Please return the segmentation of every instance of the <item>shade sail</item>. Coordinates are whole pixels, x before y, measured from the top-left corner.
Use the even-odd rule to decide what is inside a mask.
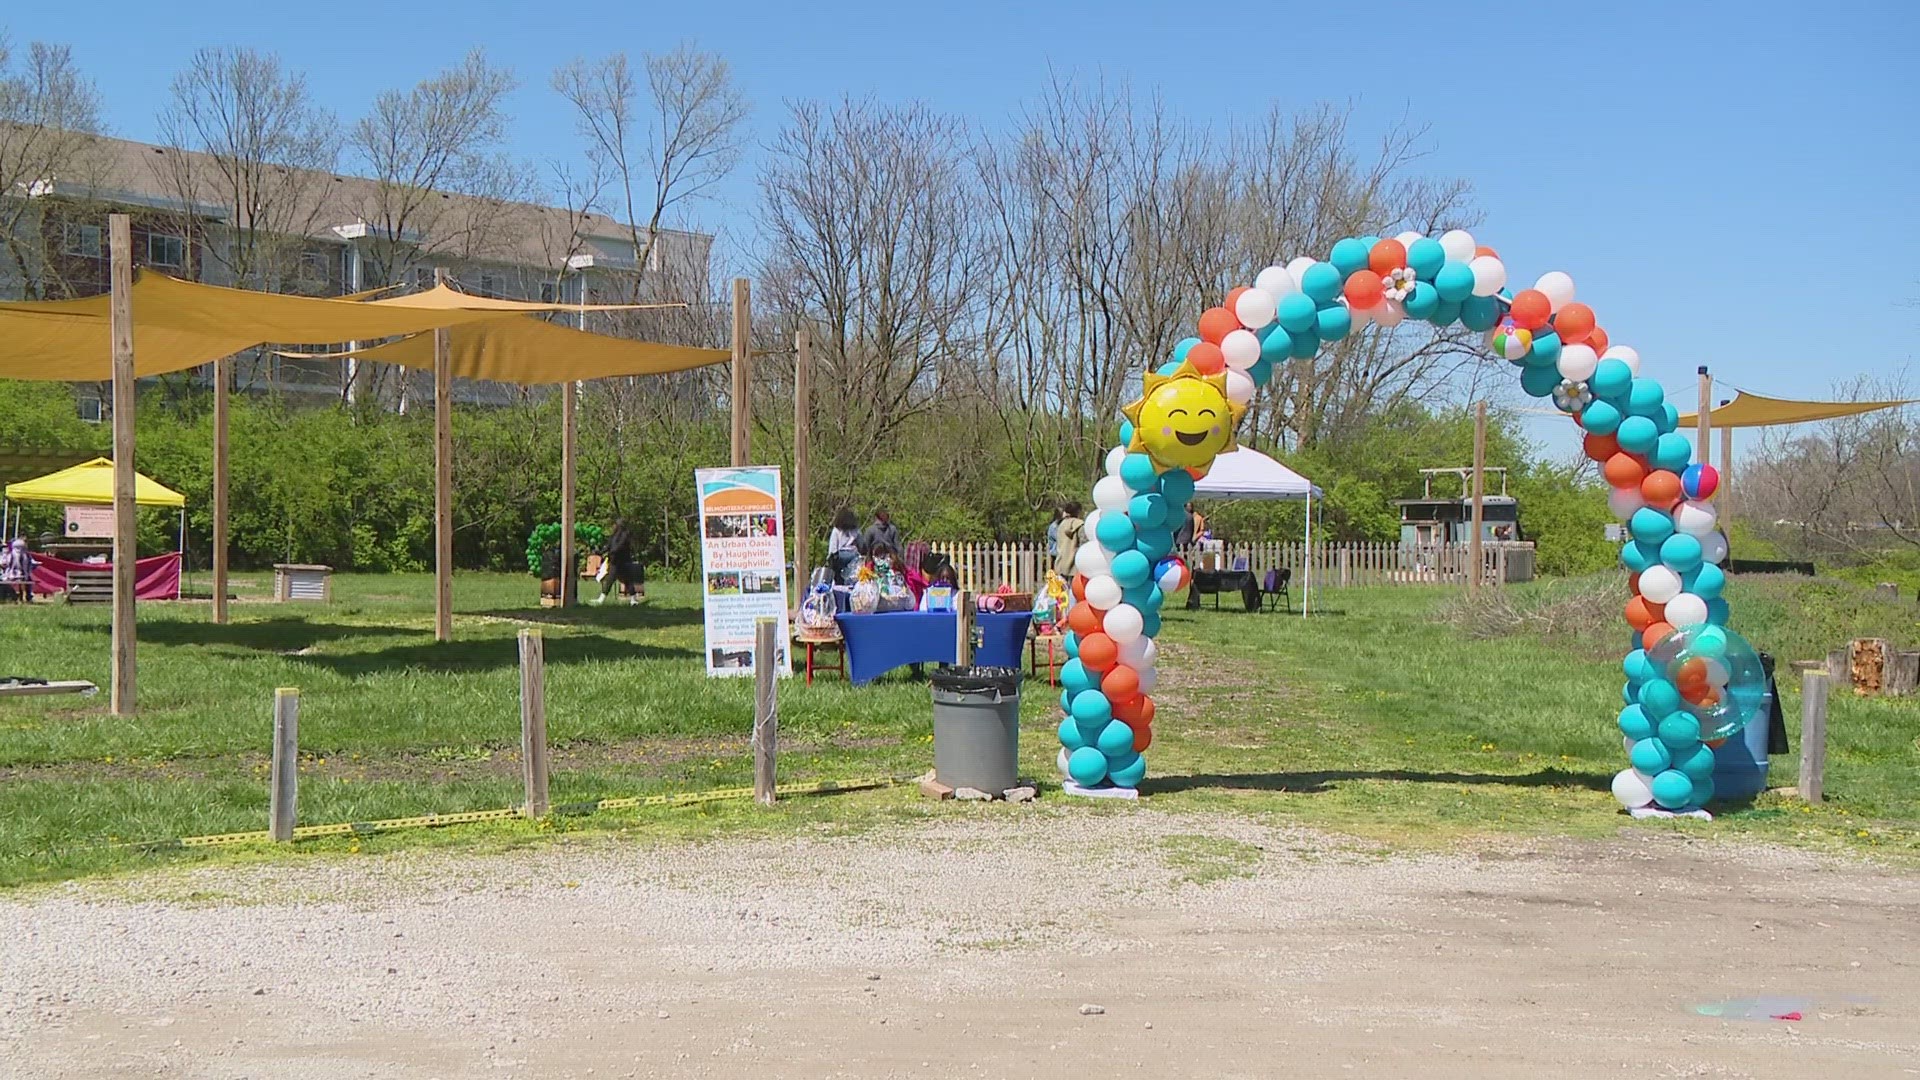
[[[511,316],[455,326],[449,331],[451,372],[455,377],[534,385],[623,376],[654,375],[728,362],[728,351],[627,340],[584,332],[535,318]],[[415,369],[432,370],[434,357],[433,334],[423,334],[351,353],[285,354],[305,358],[345,358],[348,354],[364,361],[389,363]]]
[[[39,478],[5,486],[5,497],[12,502],[38,502],[91,505],[111,505],[114,501],[114,466],[110,459],[101,457]],[[135,501],[137,505],[178,508],[185,506],[184,496],[139,473],[135,472]]]
[[[1859,402],[1818,402],[1770,398],[1740,390],[1731,401],[1709,411],[1709,422],[1715,428],[1742,428],[1797,424],[1861,414],[1916,403],[1910,400]],[[1697,426],[1697,412],[1680,416],[1679,428],[1688,429]]]
[[[1269,456],[1243,444],[1233,451],[1217,456],[1207,476],[1195,484],[1195,498],[1263,500],[1304,500],[1311,496],[1320,497],[1324,494],[1307,479]]]
[[[451,288],[442,283],[429,289],[373,301],[376,305],[433,310],[458,310],[509,313],[533,313],[630,310],[660,308],[682,308],[688,306],[684,303],[636,304],[572,304],[523,301],[471,295]]]

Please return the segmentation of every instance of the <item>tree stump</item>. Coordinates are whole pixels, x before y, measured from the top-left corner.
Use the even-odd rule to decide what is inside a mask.
[[[1832,683],[1838,685],[1851,685],[1851,649],[1845,646],[1828,652],[1825,663],[1825,668]]]
[[[1863,638],[1852,641],[1850,649],[1850,675],[1853,689],[1856,695],[1877,695],[1884,692],[1886,684],[1889,650],[1885,639]]]
[[[1920,651],[1894,651],[1888,663],[1884,692],[1890,695],[1910,695],[1920,686]]]
[[[1893,582],[1881,582],[1874,586],[1874,598],[1891,601],[1897,601],[1899,593],[1898,584]]]

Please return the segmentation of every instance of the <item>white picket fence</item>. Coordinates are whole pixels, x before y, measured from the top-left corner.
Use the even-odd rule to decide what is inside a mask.
[[[1221,569],[1248,569],[1264,580],[1267,569],[1292,569],[1292,588],[1298,591],[1309,576],[1316,587],[1465,584],[1470,563],[1469,549],[1464,545],[1405,545],[1397,543],[1313,544],[1311,549],[1299,542],[1228,544],[1216,556]],[[970,591],[992,591],[1004,584],[1029,593],[1038,587],[1052,561],[1041,542],[986,543],[926,541],[930,550],[948,555],[955,564],[960,588]],[[1483,582],[1496,584],[1529,581],[1535,576],[1535,548],[1533,543],[1487,543],[1482,550]],[[1191,566],[1201,566],[1205,555],[1197,550],[1182,553]]]

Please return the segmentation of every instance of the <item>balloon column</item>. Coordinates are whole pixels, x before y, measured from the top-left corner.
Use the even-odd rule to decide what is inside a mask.
[[[1488,350],[1512,364],[1526,393],[1550,400],[1585,430],[1585,448],[1614,488],[1608,502],[1632,534],[1620,557],[1632,574],[1625,614],[1633,632],[1620,725],[1632,764],[1615,779],[1614,792],[1630,810],[1696,808],[1712,796],[1712,748],[1765,707],[1766,682],[1749,645],[1725,627],[1729,610],[1721,594],[1727,545],[1711,501],[1719,482],[1714,468],[1692,462],[1692,448],[1658,382],[1641,376],[1637,351],[1612,342],[1566,273],[1550,272],[1516,294],[1499,254],[1459,229],[1434,238],[1414,232],[1339,240],[1325,262],[1305,257],[1267,268],[1200,317],[1197,337],[1184,338],[1145,380],[1142,397],[1128,406],[1087,523],[1092,540],[1078,549],[1063,680],[1060,771],[1081,787],[1139,785],[1152,735],[1160,606],[1164,596],[1186,585],[1188,569],[1171,555],[1173,532],[1184,518],[1195,480],[1204,477],[1217,454],[1233,449],[1235,423],[1278,364],[1309,357],[1371,324],[1390,331],[1408,318],[1487,333]]]

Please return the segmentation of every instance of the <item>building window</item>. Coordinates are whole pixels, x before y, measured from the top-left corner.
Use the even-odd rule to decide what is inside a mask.
[[[179,269],[185,267],[185,243],[183,237],[154,233],[146,236],[146,264],[158,268]]]
[[[432,268],[426,267],[414,268],[413,275],[414,287],[418,290],[426,290],[434,287],[434,272]]]
[[[331,261],[327,252],[321,251],[302,251],[299,255],[299,274],[302,280],[311,283],[325,283],[331,280]]]
[[[479,278],[479,294],[486,297],[500,297],[499,279],[490,274],[482,274]]]
[[[555,303],[556,292],[555,285],[551,282],[543,282],[540,287],[540,302],[545,303]]]
[[[96,259],[101,258],[103,245],[102,230],[100,226],[71,223],[65,223],[63,227],[63,252],[68,255]]]

